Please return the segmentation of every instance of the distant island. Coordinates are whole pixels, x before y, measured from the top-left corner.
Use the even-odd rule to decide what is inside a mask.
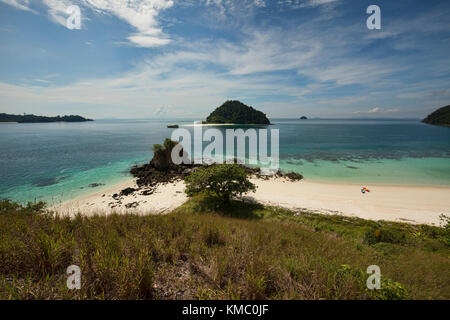
[[[448,126],[450,126],[450,105],[448,105],[438,109],[429,115],[424,119],[423,118],[422,122],[433,125]]]
[[[300,117],[301,120],[304,120],[309,119],[305,116]]]
[[[263,112],[257,110],[250,106],[248,106],[239,101],[235,100],[228,100],[219,107],[214,110],[206,119],[205,124],[248,124],[269,125],[271,124],[269,120]]]
[[[87,119],[78,115],[69,115],[52,117],[42,116],[37,116],[32,114],[18,115],[8,114],[4,113],[0,113],[0,123],[38,123],[61,122],[77,122],[94,121],[91,119]]]

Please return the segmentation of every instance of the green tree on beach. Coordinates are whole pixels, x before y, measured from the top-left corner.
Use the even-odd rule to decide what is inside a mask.
[[[232,197],[251,191],[256,191],[256,186],[248,179],[248,175],[243,168],[235,164],[219,164],[208,167],[198,168],[185,179],[186,185],[186,193],[190,196],[204,192],[218,198],[223,202],[228,203]]]

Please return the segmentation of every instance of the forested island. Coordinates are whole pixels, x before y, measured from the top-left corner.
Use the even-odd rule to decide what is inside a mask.
[[[269,120],[263,112],[257,110],[250,106],[248,106],[239,101],[235,100],[228,100],[219,107],[214,110],[206,119],[204,123],[209,124],[248,124],[269,125],[271,124]]]
[[[421,121],[428,124],[444,126],[450,126],[450,105],[448,105],[438,109],[429,115],[424,119]]]
[[[4,122],[15,123],[38,123],[61,122],[77,122],[94,121],[91,119],[87,119],[78,115],[69,115],[52,117],[44,116],[38,116],[31,114],[17,115],[2,113],[0,113],[0,123]]]

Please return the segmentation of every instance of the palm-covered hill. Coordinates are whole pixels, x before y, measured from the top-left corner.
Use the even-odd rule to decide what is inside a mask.
[[[206,123],[222,123],[245,124],[260,124],[269,125],[270,121],[263,112],[257,110],[252,107],[246,105],[239,101],[235,100],[229,100],[213,111],[206,119]]]
[[[438,109],[426,117],[422,122],[429,124],[435,125],[450,126],[450,105],[448,105]]]

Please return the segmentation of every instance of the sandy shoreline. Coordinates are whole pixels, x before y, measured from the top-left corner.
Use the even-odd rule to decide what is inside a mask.
[[[319,213],[338,214],[372,220],[383,220],[423,224],[432,224],[439,225],[441,221],[439,217],[442,213],[450,214],[450,188],[446,187],[373,185],[365,185],[371,191],[362,195],[361,186],[353,184],[345,184],[304,181],[293,182],[287,181],[259,181],[257,193],[248,196],[264,204],[285,207],[291,209],[304,209]]]
[[[329,214],[337,214],[374,220],[383,220],[440,225],[440,214],[450,214],[450,187],[369,185],[370,193],[361,194],[361,186],[353,184],[315,182],[304,180],[293,182],[284,178],[272,178],[268,180],[252,178],[253,182],[257,185],[257,192],[244,195],[247,200],[254,200],[267,205],[278,206],[296,210],[306,210],[318,213]],[[60,213],[72,215],[78,212],[88,215],[99,213],[108,214],[112,212],[123,213],[130,212],[142,214],[163,214],[171,211],[185,202],[187,198],[184,192],[184,182],[180,181],[159,186],[149,195],[142,194],[145,188],[137,191],[127,196],[113,198],[113,195],[128,187],[137,188],[134,178],[125,182],[111,186],[51,207]]]
[[[73,215],[79,212],[87,215],[91,215],[95,213],[108,214],[113,212],[120,213],[125,213],[130,212],[144,214],[162,214],[167,213],[179,206],[187,200],[184,190],[184,183],[180,181],[174,183],[160,184],[152,194],[148,195],[142,195],[141,192],[149,189],[143,188],[127,196],[123,196],[114,198],[114,194],[119,194],[122,189],[131,188],[139,189],[134,178],[129,180],[103,188],[85,195],[80,196],[53,206],[50,208],[60,213]]]

